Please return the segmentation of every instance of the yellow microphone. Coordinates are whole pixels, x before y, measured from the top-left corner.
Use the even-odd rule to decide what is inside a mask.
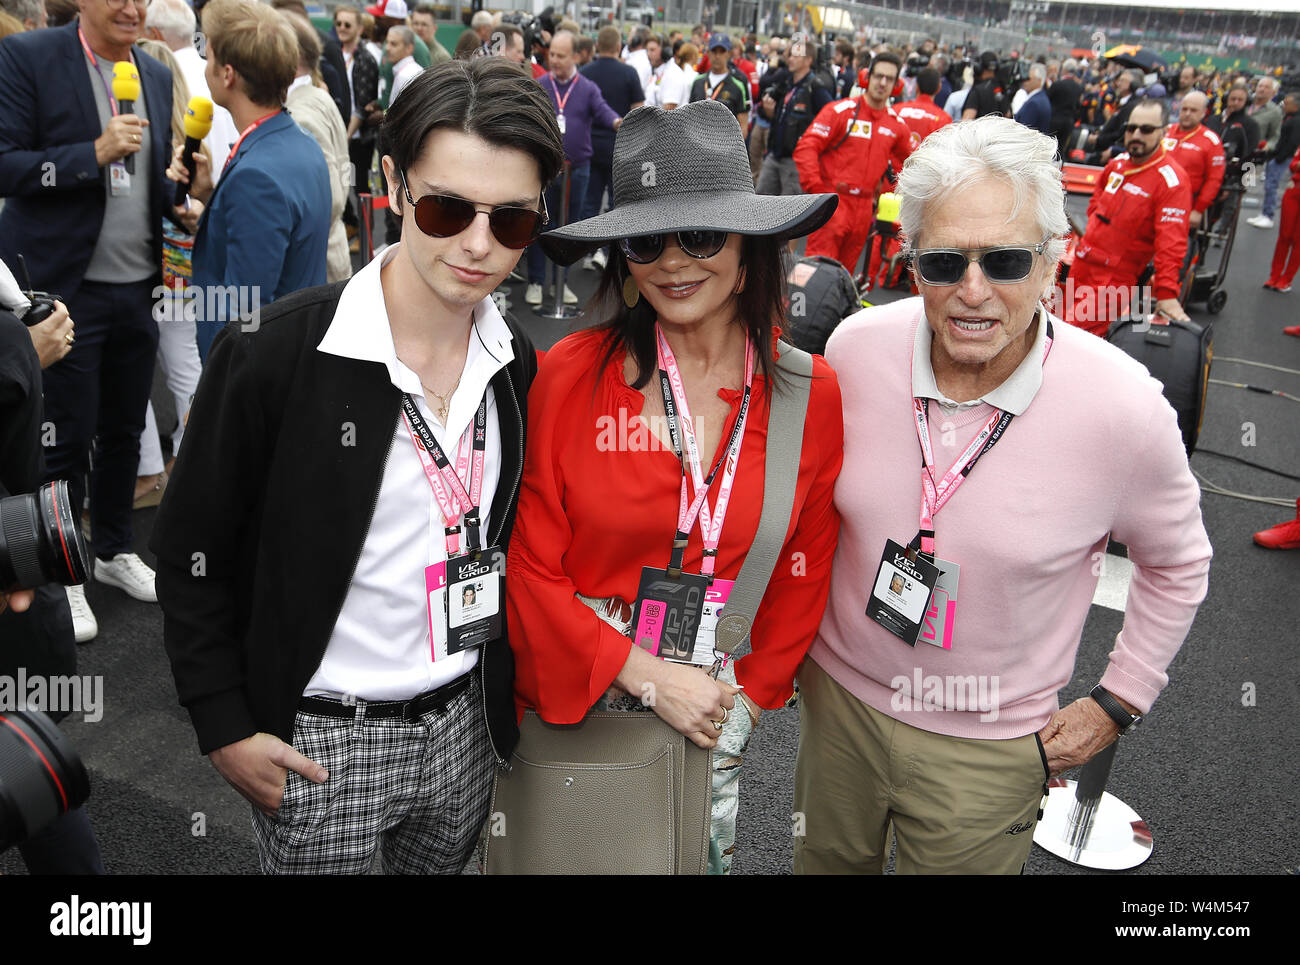
[[[120,113],[127,114],[134,114],[133,104],[140,96],[140,81],[137,69],[131,61],[119,61],[113,66],[112,96],[118,101]],[[125,166],[128,174],[134,174],[134,154],[128,154],[125,158]]]
[[[877,220],[890,223],[897,223],[900,219],[901,194],[890,192],[885,192],[880,195],[877,211]]]
[[[188,103],[183,125],[186,138],[182,154],[182,162],[188,173],[192,184],[195,175],[194,154],[201,145],[202,139],[207,136],[212,126],[214,111],[213,102],[206,97],[196,95],[192,97]],[[177,183],[174,205],[180,206],[184,203],[189,185]]]

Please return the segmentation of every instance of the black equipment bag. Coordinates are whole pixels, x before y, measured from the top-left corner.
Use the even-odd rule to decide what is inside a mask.
[[[1202,423],[1210,367],[1213,355],[1213,325],[1201,326],[1193,322],[1172,321],[1167,324],[1150,324],[1145,321],[1126,319],[1112,324],[1107,340],[1147,367],[1152,376],[1162,383],[1164,396],[1175,410],[1187,453],[1189,458],[1194,451]]]
[[[810,354],[824,354],[828,338],[842,320],[862,307],[856,286],[850,272],[835,259],[824,256],[807,256],[796,260],[788,276],[787,318],[791,343]]]

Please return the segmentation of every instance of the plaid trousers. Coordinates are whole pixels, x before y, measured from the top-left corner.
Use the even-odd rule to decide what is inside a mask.
[[[273,818],[253,808],[253,823],[263,874],[365,874],[378,851],[385,873],[416,874],[458,874],[472,853],[490,807],[494,757],[481,708],[480,685],[476,674],[470,687],[455,697],[442,711],[431,710],[414,721],[366,718],[367,703],[358,699],[354,718],[334,718],[299,711],[295,719],[292,747],[329,770],[327,782],[318,785],[289,770],[283,802]]]

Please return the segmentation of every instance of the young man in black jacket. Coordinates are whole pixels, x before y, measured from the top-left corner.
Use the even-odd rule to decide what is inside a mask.
[[[232,323],[214,343],[154,535],[168,651],[181,700],[190,712],[202,752],[250,803],[264,872],[359,873],[369,868],[377,848],[388,871],[457,873],[465,865],[488,812],[493,765],[504,765],[517,739],[512,693],[513,667],[500,601],[501,576],[522,470],[527,391],[537,366],[527,335],[502,319],[490,296],[542,227],[541,194],[562,163],[562,140],[547,97],[518,66],[496,57],[441,64],[418,75],[389,114],[382,134],[392,210],[402,219],[402,239],[347,282],[277,298],[255,325]],[[477,590],[474,608],[461,604],[466,585]]]

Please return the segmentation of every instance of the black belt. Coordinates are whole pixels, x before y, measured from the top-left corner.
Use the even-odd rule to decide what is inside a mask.
[[[471,686],[472,672],[466,674],[438,688],[406,701],[364,701],[366,718],[399,718],[410,723],[429,711],[442,711],[456,697]],[[307,713],[323,716],[341,718],[354,718],[358,702],[349,703],[338,699],[315,696],[305,696],[300,699],[298,709]]]

